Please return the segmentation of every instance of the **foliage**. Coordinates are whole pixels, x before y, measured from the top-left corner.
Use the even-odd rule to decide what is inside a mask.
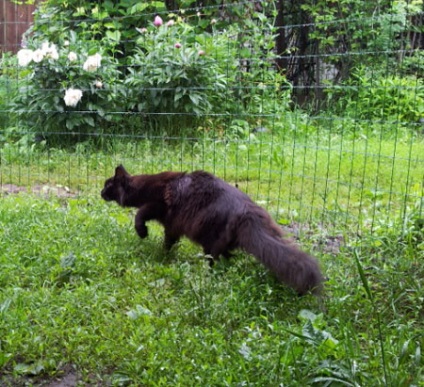
[[[192,28],[181,20],[170,19],[166,24],[156,27],[145,28],[141,30],[141,36],[136,40],[137,46],[129,64],[129,74],[125,80],[129,95],[129,105],[130,109],[147,114],[152,113],[164,113],[169,114],[182,113],[199,115],[209,113],[213,110],[217,110],[228,81],[225,71],[229,67],[235,68],[235,63],[225,63],[219,53],[224,49],[226,43],[224,39],[215,39],[211,36],[197,36]],[[234,60],[231,54],[229,60]]]
[[[419,51],[419,43],[422,30],[421,21],[422,0],[410,1],[388,1],[368,2],[360,0],[337,0],[329,2],[325,1],[307,0],[300,2],[291,0],[277,3],[278,13],[277,22],[280,27],[276,39],[276,47],[282,55],[277,61],[278,66],[284,71],[289,82],[299,87],[294,95],[300,103],[320,108],[327,106],[322,86],[330,84],[337,85],[349,79],[354,69],[361,65],[365,65],[374,70],[384,66],[390,71],[398,69],[400,64],[412,54],[414,50]]]
[[[424,54],[421,50],[417,50],[419,51],[416,51],[411,55],[404,58],[401,64],[401,70],[402,70],[408,74],[412,75],[416,75],[418,77],[422,79],[424,76]]]
[[[68,40],[71,33],[75,34],[80,42],[90,42],[97,41],[102,47],[104,55],[118,57],[121,64],[125,64],[126,57],[131,55],[135,41],[139,34],[136,29],[151,20],[153,12],[162,12],[165,8],[164,3],[160,1],[148,1],[142,2],[135,0],[131,0],[88,2],[80,0],[64,1],[58,0],[49,0],[42,2],[35,14],[35,22],[33,27],[28,31],[27,35],[37,41],[47,40],[53,43],[60,44],[63,40]]]
[[[38,117],[28,114],[31,123],[41,121],[48,132],[50,123],[73,130],[82,125],[89,132],[93,124],[105,131],[111,119],[122,127],[129,127],[140,120],[134,120],[134,113],[144,118],[144,125],[163,116],[177,130],[182,126],[196,126],[196,116],[205,115],[221,118],[228,114],[248,114],[249,125],[267,125],[267,117],[284,114],[289,108],[292,87],[283,74],[274,70],[275,54],[274,47],[276,30],[273,25],[277,11],[274,1],[262,6],[230,4],[219,14],[216,2],[211,0],[201,10],[196,10],[191,2],[138,2],[130,0],[90,3],[79,1],[61,2],[50,0],[43,3],[36,16],[36,23],[27,36],[28,46],[40,46],[45,40],[63,47],[64,42],[73,41],[82,55],[92,52],[94,46],[104,57],[104,76],[114,84],[114,90],[91,90],[92,97],[86,93],[78,110],[86,112],[83,116],[54,114],[48,117],[43,113]],[[374,62],[379,52],[393,52],[404,44],[403,38],[411,23],[406,13],[418,11],[403,2],[362,5],[362,1],[350,0],[330,6],[321,2],[303,2],[299,7],[315,22],[315,29],[307,28],[308,39],[319,45],[320,52],[326,52],[324,67],[329,72],[338,72],[337,78],[347,79],[358,60],[364,62],[363,55],[345,56],[345,52],[369,52],[377,54],[366,57]],[[375,89],[393,89],[388,93],[389,103],[381,91],[367,95],[358,95],[366,100],[372,99],[375,104],[364,104],[364,110],[358,117],[393,117],[395,113],[392,99],[401,98],[400,120],[416,121],[421,112],[413,108],[413,78],[392,77],[381,83]],[[33,100],[33,112],[45,111],[60,112],[56,93],[44,92],[43,81],[50,90],[58,89],[57,80],[65,84],[72,81],[52,76],[50,85],[39,76],[29,80],[26,93],[28,97],[18,101],[21,108]],[[344,106],[356,96],[348,90],[338,103]],[[152,17],[156,14],[164,22],[159,26],[154,26]],[[353,78],[344,84],[350,86],[357,82],[358,73],[354,73]],[[371,78],[362,80],[365,94]],[[405,66],[414,66],[412,58],[405,58]],[[65,63],[60,63],[65,67],[55,72],[67,74]],[[81,83],[85,83],[84,78],[87,74],[79,74]],[[327,96],[335,95],[339,98],[341,93],[330,92]],[[106,110],[119,113],[106,116]],[[218,123],[215,117],[214,127],[220,127]],[[422,87],[417,83],[417,92]]]
[[[419,12],[419,6],[412,8],[409,2],[403,1],[383,1],[376,3],[353,0],[346,1],[334,1],[330,6],[324,1],[312,2],[306,1],[300,6],[303,10],[308,12],[314,21],[314,29],[309,36],[311,40],[319,42],[321,52],[332,53],[364,52],[370,55],[346,58],[341,54],[330,58],[335,64],[347,60],[352,62],[351,66],[358,62],[369,61],[376,66],[376,54],[383,52],[393,52],[405,43],[401,34],[411,28],[410,21],[407,17],[408,12]]]
[[[122,98],[122,90],[117,82],[119,78],[119,73],[114,58],[102,55],[99,65],[94,68],[84,68],[85,64],[95,55],[100,55],[97,45],[87,45],[78,41],[75,34],[70,34],[70,41],[64,41],[59,48],[45,41],[41,46],[35,42],[28,45],[33,51],[28,51],[29,63],[22,66],[21,78],[19,92],[14,101],[13,110],[26,120],[26,124],[35,132],[46,134],[67,131],[73,131],[83,134],[89,132],[99,132],[103,122],[109,122],[115,117],[110,113],[119,109]],[[68,102],[65,97],[68,89],[80,90],[82,97],[73,103]],[[49,54],[48,49],[53,50],[54,55]]]
[[[330,99],[337,101],[338,111],[342,114],[359,119],[374,120],[383,120],[395,122],[399,122],[403,124],[414,123],[418,124],[424,113],[424,83],[421,79],[411,76],[405,76],[387,75],[376,72],[371,72],[363,67],[359,67],[353,74],[352,78],[346,82],[342,89],[334,92],[334,96],[329,90]]]
[[[64,44],[68,42],[79,58],[98,52],[102,54],[101,80],[105,87],[99,90],[92,88],[94,74],[84,73],[60,56],[59,60],[45,64],[31,63],[32,73],[22,73],[27,76],[22,84],[22,92],[15,105],[15,111],[22,112],[29,123],[44,127],[43,132],[68,130],[86,132],[94,130],[100,132],[106,129],[110,120],[123,127],[132,126],[134,114],[144,117],[144,124],[164,116],[175,129],[196,124],[196,116],[209,114],[218,118],[218,122],[228,113],[268,114],[263,108],[276,107],[274,100],[282,100],[280,111],[288,107],[288,92],[280,93],[279,86],[286,81],[282,75],[272,71],[273,54],[273,3],[258,8],[251,4],[246,7],[232,3],[221,14],[217,4],[195,12],[190,1],[178,4],[178,13],[168,13],[171,2],[121,0],[117,2],[104,1],[93,4],[77,0],[65,2],[50,0],[42,3],[36,13],[34,26],[26,33],[25,43],[30,49],[40,47],[45,42],[56,45],[61,52],[66,52]],[[68,86],[83,91],[81,103],[74,109],[65,109],[61,96]],[[153,24],[154,14],[161,21],[160,25]],[[67,114],[76,110],[84,114]],[[24,113],[27,106],[31,107],[30,112]]]
[[[16,59],[11,57],[7,54],[2,54],[0,61],[0,129],[5,129],[10,125],[11,119],[11,115],[9,109],[9,105],[11,101],[17,92],[17,85],[14,79],[16,74],[13,70],[16,66]]]

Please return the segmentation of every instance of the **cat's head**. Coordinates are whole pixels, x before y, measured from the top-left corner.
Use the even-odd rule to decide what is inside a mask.
[[[124,202],[126,191],[130,177],[128,173],[122,165],[119,165],[115,170],[115,175],[105,181],[104,187],[101,192],[102,198],[107,201],[116,201],[119,205],[124,205]]]

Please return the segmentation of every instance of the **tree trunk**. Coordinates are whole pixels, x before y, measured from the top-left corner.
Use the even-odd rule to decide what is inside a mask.
[[[278,56],[276,60],[277,69],[281,72],[286,72],[288,65],[288,60],[286,56],[287,54],[287,50],[286,35],[284,27],[284,0],[279,0],[277,4],[278,11],[275,23],[275,26],[277,30],[276,38],[276,51]]]

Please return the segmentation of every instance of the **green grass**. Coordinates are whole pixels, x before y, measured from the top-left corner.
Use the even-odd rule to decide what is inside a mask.
[[[290,290],[279,284],[253,259],[241,254],[231,263],[220,263],[211,270],[199,254],[201,249],[184,240],[171,254],[165,254],[161,247],[162,229],[152,223],[150,238],[140,241],[133,230],[132,212],[94,198],[60,199],[53,197],[48,200],[30,195],[7,195],[0,200],[0,378],[1,385],[41,384],[53,376],[75,369],[82,384],[145,385],[289,385],[363,385],[424,386],[424,373],[421,355],[424,327],[422,250],[417,249],[416,240],[392,231],[384,238],[372,237],[356,249],[360,271],[353,251],[347,247],[337,255],[317,254],[329,281],[322,303],[311,296],[299,298]],[[306,241],[303,248],[312,249]]]
[[[422,139],[405,137],[395,140],[376,136],[345,136],[325,130],[300,134],[260,135],[226,140],[207,137],[193,139],[165,138],[116,139],[97,144],[86,142],[65,149],[34,145],[23,138],[17,142],[4,141],[0,153],[0,187],[12,184],[27,188],[28,193],[0,195],[0,385],[41,385],[57,376],[75,374],[82,385],[160,385],[351,386],[424,386],[424,370],[422,358],[424,319],[422,199],[423,194]],[[300,231],[302,247],[316,255],[329,279],[322,302],[310,296],[301,298],[274,280],[253,258],[242,254],[229,263],[221,262],[210,270],[197,247],[185,240],[168,255],[162,250],[162,228],[152,223],[149,238],[140,241],[133,228],[133,212],[100,200],[99,191],[118,163],[123,163],[131,173],[152,173],[168,169],[181,170],[206,169],[239,186],[273,214],[277,220]],[[35,187],[52,189],[50,196],[30,193]],[[63,198],[56,196],[58,186],[73,193]],[[341,248],[330,249],[334,237],[343,240]]]
[[[309,134],[259,135],[242,139],[237,138],[228,140],[211,138],[207,136],[191,139],[169,138],[113,140],[107,141],[99,148],[88,142],[76,145],[73,149],[49,148],[25,143],[5,143],[0,152],[1,165],[0,180],[2,184],[11,183],[28,187],[38,184],[66,186],[84,196],[98,193],[105,179],[111,175],[116,165],[122,162],[131,173],[153,173],[169,169],[190,171],[197,169],[205,169],[231,182],[235,183],[278,218],[283,220],[319,223],[333,226],[337,228],[355,228],[357,232],[372,229],[381,219],[402,220],[408,211],[417,205],[424,193],[422,155],[424,151],[424,140],[418,137],[407,137],[396,139],[383,139],[377,136],[365,137],[343,136],[322,130]]]

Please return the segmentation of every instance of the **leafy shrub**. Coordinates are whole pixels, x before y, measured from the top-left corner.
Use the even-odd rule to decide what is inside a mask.
[[[411,55],[404,58],[401,64],[401,69],[405,72],[412,75],[412,74],[416,74],[422,78],[423,78],[424,70],[424,53],[420,50],[416,50],[418,51],[414,51]]]
[[[35,131],[45,134],[54,132],[75,131],[82,133],[98,130],[103,122],[110,122],[114,117],[110,113],[120,108],[122,92],[119,80],[119,71],[113,56],[102,56],[95,45],[88,45],[83,42],[79,42],[75,34],[71,34],[71,40],[63,42],[60,47],[45,41],[41,45],[35,42],[30,45],[31,49],[23,49],[18,54],[19,65],[22,69],[19,93],[15,98],[12,107]]]
[[[33,27],[28,31],[28,35],[38,41],[46,40],[58,44],[62,41],[68,39],[69,34],[74,33],[82,41],[96,41],[102,45],[104,54],[113,55],[119,59],[120,63],[124,64],[127,56],[134,48],[134,44],[138,34],[136,28],[150,20],[155,12],[163,12],[166,8],[162,2],[131,0],[103,1],[90,2],[79,0],[64,1],[60,0],[47,0],[40,3],[35,13],[35,22]]]
[[[332,100],[337,101],[337,109],[344,114],[351,117],[362,119],[378,119],[388,121],[398,121],[406,123],[417,123],[424,114],[424,84],[422,80],[412,76],[406,76],[388,75],[375,73],[371,74],[367,73],[364,69],[360,68],[354,72],[352,78],[339,90],[330,96]]]
[[[128,86],[130,108],[137,111],[147,113],[194,113],[198,115],[210,112],[214,106],[220,103],[220,95],[226,91],[227,79],[223,63],[218,61],[200,40],[208,41],[213,38],[202,36],[199,40],[193,32],[193,28],[180,20],[176,22],[171,19],[167,24],[141,29],[142,36],[137,39],[137,47],[130,63],[129,74],[124,82]]]
[[[227,121],[228,114],[257,115],[275,114],[288,107],[290,87],[281,92],[281,84],[287,84],[285,77],[274,70],[273,4],[262,7],[232,5],[221,12],[217,6],[194,11],[191,1],[178,3],[179,12],[166,14],[167,23],[161,19],[171,4],[162,2],[126,0],[95,2],[46,0],[35,14],[35,25],[26,33],[24,42],[29,48],[20,53],[20,91],[13,105],[13,111],[19,114],[35,133],[98,133],[111,129],[144,131],[147,124],[165,119],[172,128],[196,127],[200,115],[211,115],[207,127],[220,127],[221,117]],[[101,65],[90,71],[84,68],[84,63],[98,53],[101,57]],[[253,118],[255,126],[260,119]],[[29,61],[25,57],[36,55]]]

